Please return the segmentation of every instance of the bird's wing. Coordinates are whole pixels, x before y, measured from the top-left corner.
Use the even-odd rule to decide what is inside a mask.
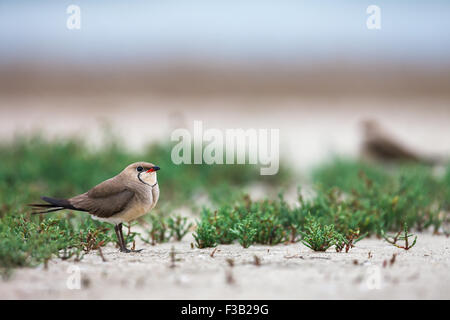
[[[122,211],[126,208],[133,198],[135,194],[134,192],[126,188],[123,184],[119,183],[114,179],[109,179],[98,185],[86,193],[73,198],[69,200],[73,205],[83,209],[96,216],[104,218],[110,217],[117,213]]]

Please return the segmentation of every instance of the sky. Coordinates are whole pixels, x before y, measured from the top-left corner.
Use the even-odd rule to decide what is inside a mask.
[[[305,1],[283,0],[197,0],[183,1],[163,0],[157,1],[147,0],[80,0],[74,1],[58,0],[1,0],[0,5],[0,64],[7,64],[23,61],[60,61],[68,63],[107,64],[144,60],[149,61],[196,59],[229,61],[245,63],[270,60],[282,63],[345,60],[367,63],[380,61],[401,62],[438,66],[450,62],[450,1],[434,0],[423,1],[411,0],[309,0]],[[381,30],[370,30],[366,28],[367,7],[374,4],[381,8]],[[69,16],[66,11],[70,4],[78,5],[81,10],[81,30],[67,30],[66,23]]]

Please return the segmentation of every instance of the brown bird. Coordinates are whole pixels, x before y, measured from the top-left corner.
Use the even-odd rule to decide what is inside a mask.
[[[30,204],[36,211],[32,214],[42,214],[67,209],[87,212],[92,215],[93,219],[104,221],[115,224],[115,231],[118,239],[121,252],[142,251],[140,250],[127,250],[122,231],[122,226],[123,222],[129,222],[134,220],[145,214],[154,208],[159,198],[159,189],[156,172],[161,169],[152,163],[142,162],[137,162],[128,166],[119,174],[99,184],[90,190],[84,193],[68,199],[58,199],[47,197],[40,197],[49,204]]]
[[[365,120],[362,124],[364,138],[362,148],[362,156],[369,160],[375,160],[383,162],[418,162],[426,164],[433,165],[441,161],[438,157],[427,157],[419,154],[407,148],[384,132],[378,122],[371,120]]]

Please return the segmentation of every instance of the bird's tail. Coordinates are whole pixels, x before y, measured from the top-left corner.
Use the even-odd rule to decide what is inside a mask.
[[[30,204],[27,206],[31,206],[33,210],[32,214],[43,214],[57,211],[65,209],[67,209],[78,210],[66,199],[58,199],[47,197],[46,198],[45,196],[40,198],[48,203],[44,204]]]

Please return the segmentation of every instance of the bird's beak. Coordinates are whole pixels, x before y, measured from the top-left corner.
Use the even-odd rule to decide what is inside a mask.
[[[156,166],[153,167],[148,170],[147,169],[147,173],[148,173],[160,170],[160,167]]]

